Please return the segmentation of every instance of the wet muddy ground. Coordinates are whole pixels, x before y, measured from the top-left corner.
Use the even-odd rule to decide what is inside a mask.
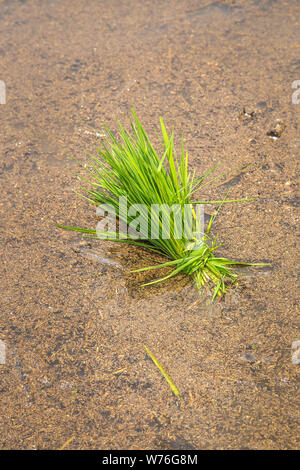
[[[300,79],[300,1],[116,1],[34,1],[0,0],[0,79],[6,83],[6,104],[0,104],[1,258],[1,283],[0,338],[6,349],[5,364],[0,365],[1,449],[57,449],[62,447],[78,449],[278,449],[299,447],[299,366],[292,359],[292,343],[300,339],[298,305],[299,258],[297,241],[299,217],[300,104],[292,104],[292,81]],[[184,276],[154,287],[142,288],[138,285],[151,274],[129,275],[128,270],[152,263],[151,256],[146,251],[82,239],[80,235],[55,228],[56,223],[95,228],[95,209],[71,191],[79,188],[76,164],[67,156],[71,153],[83,161],[98,143],[96,133],[103,132],[102,121],[115,129],[118,118],[126,125],[132,104],[154,142],[159,129],[159,115],[163,116],[166,124],[183,134],[192,169],[199,175],[220,161],[219,173],[249,164],[205,188],[204,198],[221,198],[230,187],[232,197],[260,196],[260,201],[225,206],[214,227],[224,245],[221,252],[234,260],[271,262],[271,268],[244,275],[238,286],[221,301],[212,305],[206,292],[202,298]],[[169,373],[182,395],[178,401],[142,346],[147,345]],[[98,256],[112,259],[122,266],[102,264]]]

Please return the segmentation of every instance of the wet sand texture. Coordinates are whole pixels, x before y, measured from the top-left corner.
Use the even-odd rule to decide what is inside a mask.
[[[6,344],[5,364],[0,364],[0,447],[4,449],[57,449],[67,443],[67,448],[82,449],[282,449],[299,447],[299,402],[297,394],[299,367],[291,358],[296,356],[292,344],[300,339],[298,311],[299,251],[297,244],[299,209],[300,105],[292,104],[292,82],[300,78],[299,1],[126,1],[76,1],[45,1],[0,1],[0,79],[6,84],[6,104],[0,104],[1,275],[0,339]],[[151,273],[127,274],[130,269],[151,264],[151,254],[134,248],[83,240],[80,235],[55,229],[56,223],[95,228],[95,208],[71,192],[79,187],[76,164],[68,156],[69,152],[85,162],[86,154],[95,150],[103,121],[114,129],[119,118],[126,126],[132,104],[150,136],[157,142],[160,114],[169,128],[174,127],[178,145],[181,132],[197,176],[221,161],[220,172],[250,164],[244,171],[237,170],[205,189],[204,198],[221,198],[231,187],[231,197],[261,197],[257,202],[225,206],[214,226],[227,257],[247,261],[271,261],[272,270],[244,277],[238,287],[212,306],[206,294],[202,298],[184,276],[159,285],[140,289],[139,284],[151,277]],[[181,393],[180,403],[145,351],[143,343],[159,359]],[[111,259],[123,267],[101,262],[101,258]]]

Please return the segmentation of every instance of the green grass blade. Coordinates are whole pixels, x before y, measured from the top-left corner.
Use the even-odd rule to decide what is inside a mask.
[[[163,367],[156,358],[147,347],[146,345],[143,345],[147,353],[152,360],[163,376],[167,382],[175,396],[177,396],[179,395],[179,391],[173,381],[167,373]]]

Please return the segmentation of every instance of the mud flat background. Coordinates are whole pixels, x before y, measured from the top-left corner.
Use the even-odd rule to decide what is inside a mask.
[[[297,397],[299,366],[292,362],[292,343],[299,339],[299,246],[296,242],[299,210],[300,105],[292,104],[292,81],[300,79],[300,1],[111,1],[0,1],[0,79],[6,83],[6,104],[0,105],[1,257],[1,280],[0,337],[6,348],[6,362],[0,366],[1,428],[1,449],[57,449],[64,445],[76,449],[287,449],[299,447],[299,401]],[[139,288],[139,284],[152,275],[129,275],[129,269],[151,263],[151,255],[141,250],[85,241],[77,234],[56,230],[55,223],[95,228],[95,209],[71,192],[79,187],[76,164],[67,155],[72,153],[84,162],[87,153],[94,151],[103,121],[115,129],[118,118],[126,125],[132,104],[153,140],[159,131],[159,115],[163,116],[167,126],[183,134],[191,165],[199,175],[221,161],[220,172],[251,163],[244,171],[238,170],[207,188],[203,198],[221,198],[230,187],[232,197],[261,196],[257,202],[225,206],[215,226],[227,257],[247,261],[270,261],[271,269],[244,276],[238,287],[212,306],[206,294],[201,299],[187,279],[182,276],[155,287]],[[182,395],[179,403],[145,352],[143,342],[157,356],[171,376]],[[101,263],[95,254],[117,261],[121,267]],[[277,127],[280,137],[274,140],[266,134]]]

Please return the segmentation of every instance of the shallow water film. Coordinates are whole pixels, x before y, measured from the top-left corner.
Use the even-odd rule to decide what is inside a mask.
[[[299,447],[299,401],[297,394],[299,379],[299,245],[297,241],[299,221],[300,93],[300,1],[249,0],[201,1],[72,1],[72,15],[69,1],[0,0],[0,141],[1,221],[0,396],[1,400],[0,445],[1,449],[58,449],[67,444],[67,449],[294,449]],[[163,116],[165,124],[176,131],[178,149],[182,132],[191,167],[200,175],[219,162],[218,174],[234,170],[204,189],[204,199],[221,199],[230,188],[230,198],[259,197],[255,202],[225,205],[214,223],[223,255],[233,260],[271,263],[262,269],[244,268],[239,284],[214,304],[206,291],[201,297],[188,278],[179,276],[153,286],[139,287],[155,275],[150,271],[130,275],[129,271],[164,260],[142,249],[84,238],[81,234],[57,229],[56,224],[95,228],[97,221],[95,209],[72,191],[80,191],[77,165],[68,155],[75,155],[83,164],[99,143],[98,138],[104,133],[103,122],[115,131],[118,119],[127,127],[132,105],[154,143],[159,147],[159,116]],[[144,344],[155,356],[180,392],[175,396],[167,381],[146,352]],[[215,206],[207,206],[204,211],[212,215]]]

